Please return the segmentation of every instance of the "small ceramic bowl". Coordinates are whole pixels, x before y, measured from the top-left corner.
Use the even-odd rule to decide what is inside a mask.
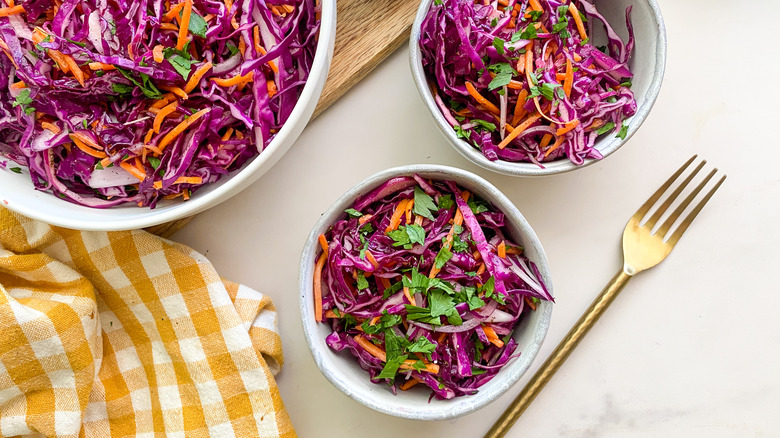
[[[625,11],[628,6],[633,5],[632,15],[635,37],[635,47],[628,65],[634,76],[631,89],[634,93],[638,108],[635,115],[626,119],[628,130],[624,140],[611,135],[605,135],[596,141],[595,147],[605,158],[623,145],[639,128],[654,105],[662,84],[665,67],[667,43],[664,22],[656,0],[598,0],[596,6],[623,39],[627,41],[627,32],[625,28]],[[413,78],[422,97],[435,120],[437,126],[455,150],[472,162],[488,170],[511,176],[540,176],[562,173],[575,170],[599,161],[590,159],[579,166],[564,158],[544,163],[544,169],[533,163],[518,163],[501,160],[493,161],[486,158],[481,151],[459,138],[441,113],[430,90],[422,64],[422,59],[419,41],[421,34],[421,25],[431,5],[434,0],[423,0],[420,5],[413,25],[410,41],[410,61]],[[596,34],[593,39],[599,44],[606,41],[606,36],[601,39]]]
[[[238,170],[213,183],[200,188],[189,201],[183,202],[176,200],[160,202],[155,209],[141,208],[131,204],[105,209],[97,209],[74,204],[58,198],[51,193],[35,190],[26,167],[20,175],[0,168],[0,204],[23,215],[51,224],[73,229],[110,231],[143,228],[191,216],[223,202],[248,187],[272,167],[292,145],[303,130],[311,117],[321,94],[327,77],[332,57],[336,30],[336,0],[322,0],[321,21],[317,46],[308,81],[288,119],[276,136],[261,153]]]
[[[409,165],[383,171],[363,181],[343,195],[323,214],[312,230],[304,246],[299,273],[299,292],[300,308],[304,333],[311,352],[318,367],[326,378],[349,397],[370,408],[394,416],[418,420],[440,420],[454,418],[476,410],[486,405],[511,388],[528,368],[537,353],[548,330],[553,304],[544,300],[535,311],[526,315],[514,331],[513,336],[518,343],[517,351],[522,353],[507,363],[493,379],[481,387],[475,395],[456,397],[450,400],[429,400],[429,391],[418,390],[400,391],[394,396],[386,387],[370,382],[368,373],[360,368],[356,359],[347,351],[335,352],[326,345],[325,338],[332,332],[329,325],[314,320],[313,285],[313,273],[319,246],[318,236],[326,232],[331,225],[344,215],[344,210],[351,207],[356,199],[393,177],[417,174],[427,179],[450,180],[486,200],[506,215],[506,224],[512,238],[524,247],[526,256],[537,265],[546,285],[552,293],[552,286],[548,264],[542,246],[532,228],[511,201],[493,185],[475,174],[456,168],[434,165]]]

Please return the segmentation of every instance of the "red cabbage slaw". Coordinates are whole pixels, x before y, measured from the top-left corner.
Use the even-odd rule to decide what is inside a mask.
[[[318,39],[320,7],[318,0],[284,0],[269,2],[254,0],[111,0],[0,0],[0,145],[0,156],[28,168],[35,187],[77,204],[101,208],[130,203],[153,208],[162,199],[189,198],[193,191],[238,169],[267,146],[290,115],[307,80]]]
[[[387,384],[393,393],[420,384],[430,388],[432,397],[443,399],[474,394],[513,358],[519,355],[512,333],[518,322],[542,300],[553,300],[535,264],[524,256],[522,247],[511,240],[505,225],[505,215],[451,181],[431,181],[415,175],[393,178],[357,200],[341,219],[319,238],[322,248],[315,266],[314,282],[315,320],[328,324],[333,330],[325,342],[335,351],[349,350],[373,382]]]
[[[624,121],[637,112],[637,105],[630,87],[632,75],[627,64],[633,50],[634,38],[630,17],[631,6],[625,11],[629,38],[626,44],[592,4],[583,0],[435,0],[422,24],[419,44],[422,52],[422,64],[439,109],[458,136],[481,151],[490,161],[531,162],[543,167],[542,163],[564,157],[581,166],[586,159],[600,159],[603,155],[594,147],[597,137],[611,132],[624,139],[628,128]],[[587,27],[600,20],[606,32],[608,44],[598,48],[589,40],[592,30]]]

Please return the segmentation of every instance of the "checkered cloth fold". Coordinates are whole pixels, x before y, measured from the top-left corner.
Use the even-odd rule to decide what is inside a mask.
[[[0,208],[0,435],[9,436],[38,433],[48,436],[69,437],[183,436],[292,437],[296,436],[273,379],[283,362],[274,306],[269,298],[249,288],[222,280],[204,257],[189,248],[140,231],[112,232],[81,232],[45,225]]]

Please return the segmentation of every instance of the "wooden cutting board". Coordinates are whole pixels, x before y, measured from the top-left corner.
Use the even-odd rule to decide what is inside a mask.
[[[419,1],[415,0],[393,0],[389,1],[367,0],[339,0],[337,4],[337,30],[333,58],[328,78],[313,117],[319,115],[376,67],[389,55],[408,40],[412,23]],[[190,217],[147,228],[149,232],[167,238],[171,236],[186,225],[193,218]]]

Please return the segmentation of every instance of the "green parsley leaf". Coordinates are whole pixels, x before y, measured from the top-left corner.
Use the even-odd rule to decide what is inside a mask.
[[[454,201],[451,195],[447,194],[449,195],[443,195],[439,197],[439,201],[438,206],[439,210],[449,210],[454,205]]]
[[[116,35],[117,32],[116,25],[115,21],[113,19],[109,19],[107,20],[110,28],[111,35]]]
[[[541,17],[543,15],[544,11],[539,11],[533,10],[535,11],[525,11],[530,15],[530,19],[533,21],[538,21]]]
[[[465,302],[467,302],[470,310],[474,310],[480,308],[486,304],[476,293],[476,289],[472,287],[464,288],[465,298]]]
[[[633,85],[632,84],[631,80],[625,80],[619,85],[621,86],[629,88]]]
[[[429,281],[428,277],[420,273],[417,269],[413,267],[411,271],[411,278],[404,276],[402,278],[403,286],[409,288],[412,293],[419,292],[425,292],[429,287]]]
[[[407,359],[407,355],[402,355],[392,358],[388,358],[386,363],[382,371],[377,376],[378,379],[393,379],[395,376],[401,364]]]
[[[237,47],[233,42],[229,41],[226,43],[226,47],[228,51],[229,57],[228,55],[229,58],[234,56],[234,55],[238,54],[239,51]]]
[[[561,84],[543,83],[540,88],[540,92],[543,97],[551,102],[554,98],[554,93],[556,88],[561,87]]]
[[[411,305],[404,305],[407,312],[407,320],[411,320],[433,325],[441,325],[441,321],[440,317],[432,317],[431,314],[430,309],[426,308],[419,307]]]
[[[408,347],[408,351],[414,353],[421,353],[428,354],[433,352],[436,348],[436,344],[431,342],[424,336],[420,336],[417,340]]]
[[[531,40],[537,38],[537,31],[536,27],[531,23],[527,28],[520,32],[517,38],[517,41],[522,40]],[[513,35],[512,39],[514,40],[515,36]]]
[[[422,226],[415,224],[410,224],[405,227],[405,230],[409,238],[409,240],[412,244],[416,243],[423,244],[425,243],[425,231]]]
[[[433,221],[434,219],[431,212],[439,211],[433,199],[418,186],[416,186],[414,190],[414,204],[413,211],[415,215],[419,215]]]
[[[494,90],[502,87],[510,83],[512,79],[512,74],[507,74],[501,73],[503,74],[497,74],[491,81],[488,85],[488,90]]]
[[[24,87],[16,97],[14,103],[13,101],[12,107],[15,107],[21,105],[25,106],[31,104],[33,101],[30,95],[30,89]]]
[[[360,212],[352,208],[349,208],[344,211],[351,217],[356,218],[363,216],[364,215]]]
[[[188,28],[190,32],[202,38],[205,38],[208,27],[207,23],[204,18],[194,11],[192,10],[189,23]]]
[[[120,73],[137,86],[138,86],[146,97],[152,99],[158,99],[162,97],[162,93],[157,89],[151,81],[148,75],[144,74],[140,74],[141,82],[134,78],[131,72],[128,70],[120,68],[116,68]]]
[[[441,5],[443,4],[442,0],[434,0],[434,4],[437,5]]]
[[[369,285],[368,281],[367,281],[363,272],[358,272],[357,277],[357,281],[356,286],[358,290],[361,290],[368,289]]]
[[[394,294],[401,290],[403,286],[403,284],[400,280],[392,285],[388,288],[383,291],[383,299],[387,299]]]
[[[11,167],[13,168],[9,168],[9,170],[15,173],[20,174],[22,173],[22,169],[19,167]]]
[[[104,168],[100,161],[98,161],[95,167],[96,170],[100,170],[104,169]]]
[[[494,132],[496,129],[496,125],[492,123],[479,119],[472,119],[472,123],[473,123],[481,127],[490,132]]]
[[[51,36],[49,35],[47,35],[44,39],[40,41],[41,42],[37,44],[36,43],[35,48],[41,51],[45,51],[48,50],[40,45],[42,43],[47,43],[51,41]]]
[[[597,135],[602,135],[613,130],[615,126],[616,125],[612,122],[608,122],[602,126],[596,131]]]
[[[499,55],[503,55],[505,50],[504,47],[505,41],[500,38],[496,37],[495,37],[492,43],[493,47],[495,48]]]
[[[627,134],[628,128],[628,126],[625,122],[616,136],[616,137],[621,139],[625,139]]]
[[[161,160],[159,158],[151,156],[148,156],[147,159],[154,170],[158,169],[159,168],[161,164]]]
[[[469,139],[470,135],[470,131],[463,130],[463,128],[459,125],[454,127],[454,129],[458,138],[460,138]]]
[[[121,83],[116,83],[112,84],[112,89],[115,93],[122,94],[127,94],[131,93],[134,88],[133,86]]]
[[[455,234],[453,237],[452,252],[457,253],[464,253],[469,251],[469,247],[468,243],[462,240],[459,235]]]
[[[435,258],[434,265],[436,269],[440,269],[452,258],[453,254],[448,248],[443,246],[438,253]]]
[[[555,88],[555,94],[557,98],[561,100],[565,100],[566,99],[566,95],[565,92],[562,87],[559,87]]]
[[[451,308],[454,308],[455,303],[453,297],[446,293],[437,289],[432,291],[428,295],[428,301],[429,303],[431,316],[435,317],[447,315]]]
[[[178,54],[175,53],[170,56],[166,58],[174,68],[185,80],[189,77],[191,70],[193,62]]]
[[[394,246],[401,246],[410,245],[411,241],[407,232],[404,226],[400,226],[399,229],[388,232],[387,235],[394,240]]]
[[[467,204],[475,215],[489,210],[488,204],[484,201],[480,199],[476,199],[476,196],[472,196],[467,202]]]
[[[86,119],[83,119],[82,122],[83,129],[88,129],[88,123]]]

